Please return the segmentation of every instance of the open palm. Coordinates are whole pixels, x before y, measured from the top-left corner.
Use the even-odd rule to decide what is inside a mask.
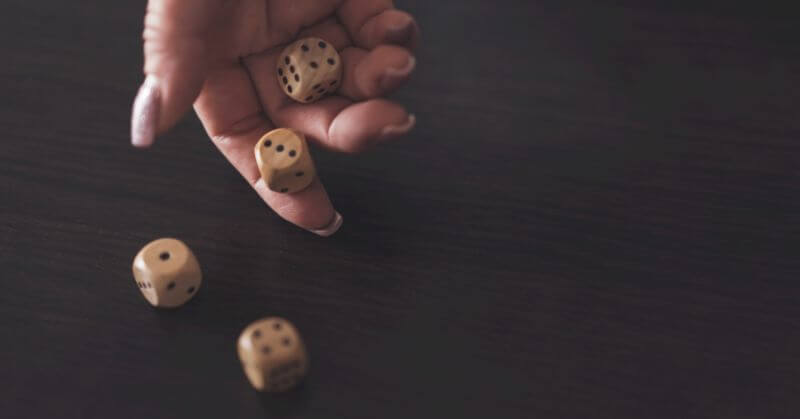
[[[418,29],[411,16],[394,8],[391,0],[150,0],[144,30],[145,72],[148,76],[135,101],[132,119],[132,143],[140,147],[151,146],[156,135],[170,129],[193,105],[211,139],[269,206],[285,219],[320,235],[333,235],[343,220],[334,209],[319,179],[304,191],[290,195],[271,192],[261,179],[253,153],[254,145],[264,133],[276,127],[289,127],[302,132],[318,144],[337,151],[358,152],[372,143],[403,135],[413,127],[415,120],[400,104],[379,98],[401,85],[416,67],[412,51],[418,39]],[[276,60],[283,48],[296,39],[309,36],[323,38],[338,50],[343,60],[342,84],[336,94],[311,104],[296,103],[282,92],[275,76]]]

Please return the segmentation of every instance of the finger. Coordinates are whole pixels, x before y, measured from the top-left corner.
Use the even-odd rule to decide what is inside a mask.
[[[377,142],[381,142],[396,138],[406,134],[412,130],[416,123],[416,117],[408,112],[400,105],[390,101],[381,99],[375,99],[362,102],[347,107],[336,116],[330,125],[326,142],[332,148],[346,152],[360,152]]]
[[[337,14],[340,20],[347,29],[355,45],[367,49],[372,49],[381,44],[393,44],[403,46],[412,50],[416,47],[419,41],[419,28],[413,17],[409,14],[395,9],[391,0],[346,0],[339,8]]]
[[[325,236],[333,234],[340,227],[342,218],[334,209],[324,188],[317,177],[310,187],[298,193],[289,195],[276,193],[268,189],[261,178],[253,152],[255,145],[262,136],[274,127],[264,115],[251,83],[249,76],[242,66],[234,66],[211,72],[195,104],[195,109],[210,137],[223,154],[271,208],[285,220],[317,234]]]
[[[363,151],[373,144],[398,137],[407,133],[414,127],[416,119],[401,106],[388,100],[376,99],[354,104],[347,103],[344,99],[332,97],[308,105],[300,104],[291,104],[276,111],[273,118],[278,125],[292,128],[302,132],[323,146],[341,152],[354,153]]]
[[[192,7],[187,7],[186,3],[180,0],[149,0],[143,33],[145,62],[144,71],[147,76],[135,100],[132,113],[131,138],[133,145],[140,147],[146,147],[152,144],[156,135],[169,129],[188,111],[201,89],[206,73],[206,47],[203,34],[211,24],[215,14],[221,5],[221,0],[197,0],[192,2]]]
[[[344,67],[342,84],[337,93],[353,100],[360,100],[382,96],[389,93],[399,87],[408,80],[416,65],[416,60],[407,49],[401,47],[388,45],[381,45],[370,51],[353,47],[347,48],[341,52],[342,60]]]
[[[330,236],[337,232],[343,222],[343,218],[333,207],[326,191],[317,176],[312,184],[302,191],[291,194],[283,194],[274,192],[269,189],[263,179],[259,179],[254,186],[256,191],[282,218],[315,234],[325,237]]]

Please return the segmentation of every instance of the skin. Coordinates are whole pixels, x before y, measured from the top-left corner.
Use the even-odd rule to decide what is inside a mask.
[[[149,0],[144,31],[145,71],[147,78],[134,104],[132,142],[137,147],[149,147],[157,135],[168,131],[193,106],[211,140],[270,207],[286,220],[321,235],[328,235],[338,215],[318,178],[307,190],[291,195],[274,193],[268,189],[260,178],[253,151],[254,146],[263,134],[277,127],[287,127],[300,131],[318,145],[340,152],[359,152],[376,143],[402,136],[413,128],[415,119],[404,107],[381,97],[401,86],[413,72],[416,62],[412,52],[419,39],[419,30],[412,16],[395,9],[391,0],[191,0]],[[340,52],[344,65],[343,81],[337,93],[312,104],[294,102],[280,90],[274,71],[278,55],[287,44],[308,36],[324,38]]]

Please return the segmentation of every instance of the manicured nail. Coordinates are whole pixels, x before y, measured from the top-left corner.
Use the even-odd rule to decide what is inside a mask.
[[[161,93],[157,79],[149,74],[140,88],[133,105],[131,125],[131,142],[134,147],[148,147],[152,145],[155,139],[161,105]]]
[[[416,123],[416,118],[414,114],[410,114],[406,122],[400,124],[387,126],[382,130],[381,135],[382,138],[392,137],[402,135],[408,133],[414,127]]]
[[[406,44],[410,41],[413,34],[414,27],[413,20],[409,18],[403,23],[398,24],[391,27],[387,28],[386,33],[386,41],[390,43],[400,44],[402,45]]]
[[[381,87],[384,89],[391,89],[407,78],[411,72],[415,69],[416,63],[416,57],[410,56],[407,63],[404,66],[396,68],[390,68],[386,69],[380,81]]]
[[[320,236],[324,237],[328,237],[334,234],[339,230],[343,223],[343,217],[336,211],[333,220],[326,226],[320,229],[314,229],[308,230],[311,232]]]

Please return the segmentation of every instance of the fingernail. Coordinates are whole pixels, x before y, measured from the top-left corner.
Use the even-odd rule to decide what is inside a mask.
[[[404,44],[408,43],[412,35],[413,27],[413,20],[409,18],[403,23],[398,24],[388,28],[386,32],[386,41],[397,44]]]
[[[386,69],[380,81],[381,87],[384,89],[389,89],[393,87],[403,80],[407,78],[409,74],[413,71],[416,65],[416,57],[410,56],[407,63],[404,66],[396,68],[390,68]]]
[[[157,128],[161,104],[161,94],[158,81],[155,77],[148,75],[140,88],[133,105],[131,125],[131,142],[134,147],[148,147],[152,145],[154,141]]]
[[[332,221],[326,226],[320,229],[314,229],[308,230],[311,232],[320,236],[324,237],[328,237],[334,234],[339,230],[343,223],[343,217],[339,213],[335,211],[334,217]]]
[[[410,114],[406,122],[400,124],[387,126],[382,130],[381,135],[382,138],[397,136],[405,134],[409,132],[414,127],[416,123],[416,118],[414,114]]]

